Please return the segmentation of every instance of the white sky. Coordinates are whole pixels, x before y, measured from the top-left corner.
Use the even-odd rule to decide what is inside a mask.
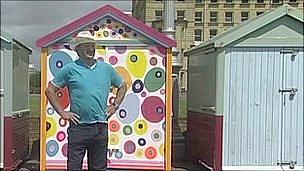
[[[109,4],[124,11],[132,11],[131,3],[132,4],[131,0],[125,0],[121,1],[115,0],[84,1],[1,1],[1,30],[2,30],[10,34],[16,39],[20,41],[29,47],[33,49],[33,53],[30,58],[30,60],[36,67],[40,68],[40,61],[39,57],[40,53],[40,49],[36,47],[36,40],[42,37],[55,30],[64,26],[74,20],[80,18],[89,13],[97,9],[106,4]]]

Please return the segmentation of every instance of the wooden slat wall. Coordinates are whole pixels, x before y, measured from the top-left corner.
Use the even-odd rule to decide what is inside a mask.
[[[23,117],[17,118],[12,120],[13,125],[12,130],[12,151],[13,149],[14,153],[12,153],[13,165],[13,167],[19,164],[20,164],[21,160],[24,160],[29,154],[29,125],[28,120],[29,112],[25,112],[24,114],[23,112]]]
[[[188,110],[188,116],[187,141],[186,149],[187,153],[187,158],[192,161],[198,162],[200,160],[215,170],[221,170],[222,164],[222,116],[218,116],[209,114],[200,113]]]

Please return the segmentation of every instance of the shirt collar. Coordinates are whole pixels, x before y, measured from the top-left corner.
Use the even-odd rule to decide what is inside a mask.
[[[76,62],[81,65],[86,67],[92,70],[95,69],[96,65],[97,66],[98,61],[95,59],[94,58],[95,62],[92,66],[88,66],[80,57]]]

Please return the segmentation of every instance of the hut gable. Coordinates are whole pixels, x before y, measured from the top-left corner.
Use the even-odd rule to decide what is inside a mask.
[[[132,17],[125,14],[121,11],[109,5],[106,5],[96,10],[81,18],[76,20],[65,26],[37,40],[36,45],[39,47],[46,47],[50,45],[66,43],[74,37],[80,34],[82,36],[92,36],[96,41],[100,41],[100,43],[105,44],[110,40],[112,45],[114,40],[118,44],[132,44],[136,45],[149,44],[159,44],[167,48],[176,46],[176,42],[160,33],[156,30],[146,25],[140,21]]]

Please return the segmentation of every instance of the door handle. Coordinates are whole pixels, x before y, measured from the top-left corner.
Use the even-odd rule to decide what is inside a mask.
[[[289,88],[285,89],[279,89],[279,93],[284,93],[288,92],[292,94],[290,95],[295,95],[298,90],[297,88]]]
[[[1,88],[0,91],[0,97],[4,97],[4,89]]]
[[[200,107],[200,109],[205,110],[210,110],[214,112],[215,112],[215,107],[213,106],[202,106],[204,107]]]

